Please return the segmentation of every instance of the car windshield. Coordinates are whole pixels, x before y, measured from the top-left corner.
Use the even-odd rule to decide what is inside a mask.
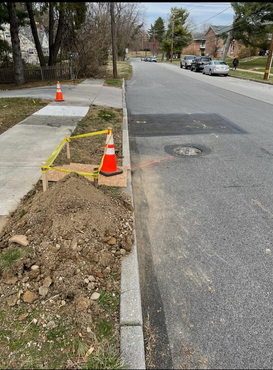
[[[214,61],[214,64],[217,65],[226,65],[226,62],[220,61]]]

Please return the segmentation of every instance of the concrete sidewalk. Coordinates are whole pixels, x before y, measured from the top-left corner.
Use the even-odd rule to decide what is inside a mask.
[[[129,141],[128,134],[127,112],[125,100],[125,86],[123,82],[123,89],[103,86],[104,80],[88,79],[78,85],[62,89],[64,102],[54,101],[57,87],[40,88],[37,97],[37,88],[12,91],[0,91],[0,97],[23,97],[44,98],[53,101],[48,105],[0,135],[0,229],[5,216],[15,209],[24,195],[28,193],[39,180],[41,176],[41,163],[47,159],[54,150],[63,140],[67,133],[71,134],[81,120],[87,113],[91,104],[119,108],[123,108],[123,165],[130,167]],[[137,252],[136,242],[131,254],[123,260],[121,270],[121,291],[120,314],[121,336],[121,355],[128,369],[145,369],[145,363],[143,331]],[[127,189],[133,200],[130,171],[128,168]]]

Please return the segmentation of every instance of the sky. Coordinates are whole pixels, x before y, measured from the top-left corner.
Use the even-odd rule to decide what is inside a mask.
[[[166,28],[168,23],[168,18],[170,15],[171,8],[174,7],[186,9],[189,13],[188,19],[194,20],[198,29],[203,23],[209,23],[213,25],[217,25],[226,26],[231,25],[233,21],[234,11],[230,3],[226,2],[146,2],[142,3],[145,9],[146,19],[146,29],[150,29],[156,20],[160,17],[165,21]]]

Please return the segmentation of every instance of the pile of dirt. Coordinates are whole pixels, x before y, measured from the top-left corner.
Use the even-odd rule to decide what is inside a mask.
[[[94,342],[93,329],[100,320],[110,315],[116,326],[116,337],[119,338],[119,310],[106,312],[100,302],[101,297],[119,296],[121,261],[130,252],[134,241],[133,226],[133,211],[130,197],[123,192],[115,193],[101,187],[97,188],[86,178],[75,173],[71,173],[61,180],[52,184],[45,193],[40,184],[23,197],[17,209],[9,215],[7,222],[0,234],[0,313],[4,311],[9,319],[5,326],[12,328],[18,320],[25,320],[36,312],[42,312],[36,322],[41,329],[39,335],[42,344],[46,329],[51,330],[61,317],[73,323],[73,330],[86,338],[87,342]],[[11,367],[15,365],[10,359],[3,363],[3,358],[9,358],[9,343],[0,342],[2,364]],[[16,360],[16,366],[20,369],[20,350]],[[50,308],[50,316],[45,314],[45,308]],[[67,344],[67,351],[72,349]],[[45,368],[50,363],[45,361]]]

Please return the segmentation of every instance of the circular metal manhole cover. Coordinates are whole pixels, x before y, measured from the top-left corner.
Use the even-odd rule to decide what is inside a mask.
[[[175,154],[180,155],[186,156],[195,155],[201,154],[203,152],[199,149],[194,147],[186,146],[182,146],[174,149],[173,150]]]

